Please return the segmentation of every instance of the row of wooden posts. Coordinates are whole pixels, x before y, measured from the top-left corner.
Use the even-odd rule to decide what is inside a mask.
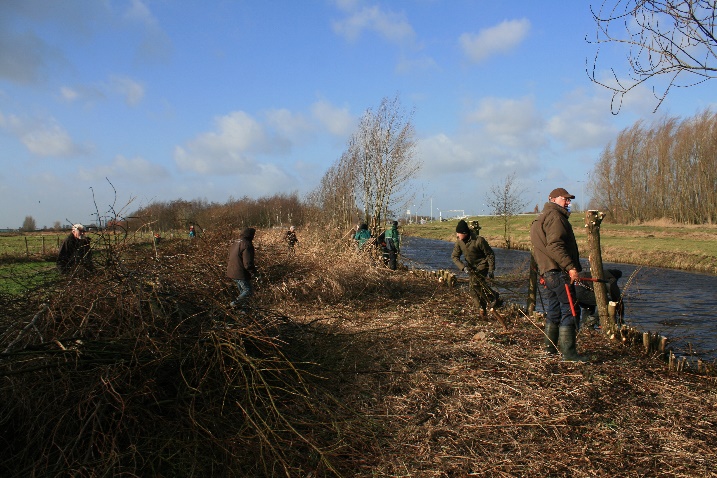
[[[624,325],[619,328],[615,316],[615,303],[608,301],[605,283],[601,282],[593,282],[593,288],[600,320],[601,329],[606,336],[613,340],[617,340],[627,345],[641,347],[645,354],[658,356],[667,361],[669,371],[680,373],[688,370],[702,374],[717,375],[717,363],[711,363],[698,359],[696,363],[692,362],[685,356],[677,357],[668,346],[669,341],[667,337],[653,333],[640,331],[634,327]],[[595,210],[586,211],[585,224],[588,240],[588,257],[591,267],[591,277],[597,279],[603,279],[603,265],[600,242],[600,228],[605,214]],[[527,304],[527,314],[531,316],[535,312],[538,282],[538,269],[534,259],[531,255]],[[428,271],[420,270],[426,277],[435,278],[440,282],[452,287],[456,285],[457,279],[455,274],[446,270]]]

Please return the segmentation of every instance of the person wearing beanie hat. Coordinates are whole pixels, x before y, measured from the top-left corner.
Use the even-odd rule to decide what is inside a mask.
[[[479,311],[479,318],[485,318],[487,308],[498,308],[502,303],[499,294],[488,285],[486,278],[494,278],[495,260],[495,254],[486,240],[478,234],[478,230],[471,231],[466,221],[460,220],[456,227],[456,233],[457,239],[451,257],[453,262],[460,270],[469,274],[470,283],[469,287],[470,295]],[[462,257],[466,260],[463,263]]]
[[[85,229],[84,224],[73,224],[70,234],[66,238],[61,245],[56,263],[58,270],[63,274],[68,274],[80,270],[84,273],[94,271],[94,266],[92,260],[92,252],[90,244],[90,239],[85,236]]]
[[[550,194],[541,214],[531,223],[530,236],[534,258],[537,264],[546,293],[547,299],[545,334],[545,344],[547,353],[556,354],[559,350],[565,361],[584,361],[585,357],[578,355],[576,347],[576,338],[579,321],[579,311],[577,317],[573,315],[573,310],[580,310],[575,305],[576,292],[574,284],[579,278],[581,267],[578,247],[572,227],[569,221],[569,204],[576,197],[563,188],[556,188]]]
[[[381,246],[383,259],[384,263],[392,270],[397,270],[397,258],[400,253],[400,244],[401,240],[397,221],[393,221],[390,229],[388,229],[379,236],[377,242]]]
[[[456,229],[456,233],[465,234],[469,234],[470,232],[468,225],[465,220],[461,219],[457,224]]]

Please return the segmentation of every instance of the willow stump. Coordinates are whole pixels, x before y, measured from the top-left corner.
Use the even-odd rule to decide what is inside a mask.
[[[586,211],[585,226],[587,230],[588,248],[589,248],[588,255],[591,273],[592,278],[604,280],[603,267],[600,240],[600,229],[605,213],[595,210]],[[594,282],[593,285],[595,299],[599,314],[601,327],[604,333],[609,336],[614,336],[617,329],[614,319],[610,319],[606,286],[604,282]]]

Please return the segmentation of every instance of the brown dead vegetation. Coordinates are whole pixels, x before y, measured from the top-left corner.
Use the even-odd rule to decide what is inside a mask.
[[[539,318],[524,316],[515,305],[507,307],[508,331],[493,321],[478,322],[465,294],[404,270],[389,271],[367,254],[357,255],[345,244],[327,248],[325,230],[314,236],[300,230],[296,255],[289,256],[277,230],[257,234],[257,263],[262,270],[253,311],[242,317],[226,306],[235,291],[224,277],[225,256],[232,237],[207,233],[198,241],[167,241],[155,252],[151,247],[111,251],[116,260],[83,283],[77,278],[17,299],[4,296],[0,362],[1,433],[0,472],[2,476],[388,476],[445,477],[470,476],[716,476],[717,396],[714,377],[668,374],[665,362],[609,341],[600,334],[580,334],[580,347],[592,356],[591,364],[570,364],[542,354]]]

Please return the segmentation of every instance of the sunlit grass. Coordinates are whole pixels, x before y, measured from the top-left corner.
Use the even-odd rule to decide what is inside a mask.
[[[49,279],[56,278],[58,275],[54,262],[18,262],[14,263],[0,264],[0,293],[4,293],[14,295],[20,294],[30,290]]]

